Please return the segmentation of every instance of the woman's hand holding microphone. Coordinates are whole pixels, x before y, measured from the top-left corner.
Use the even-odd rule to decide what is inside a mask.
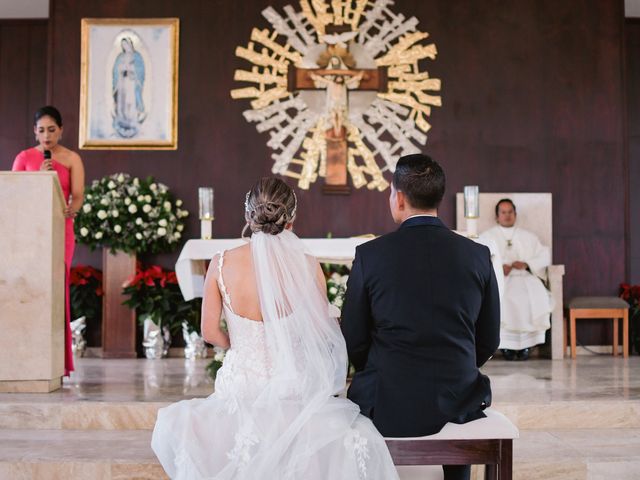
[[[44,160],[40,168],[41,171],[49,171],[53,170],[53,167],[50,150],[45,150],[44,153]]]

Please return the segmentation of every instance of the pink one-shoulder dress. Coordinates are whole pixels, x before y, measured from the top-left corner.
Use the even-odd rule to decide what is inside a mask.
[[[65,219],[65,268],[66,275],[65,282],[65,355],[65,375],[67,376],[74,370],[72,348],[72,339],[70,325],[70,309],[69,284],[71,264],[75,245],[75,240],[73,222],[72,218]],[[44,159],[44,155],[36,148],[31,148],[20,152],[16,157],[12,169],[14,171],[39,171]],[[58,176],[65,200],[68,202],[71,192],[71,174],[69,169],[52,158],[52,164]]]

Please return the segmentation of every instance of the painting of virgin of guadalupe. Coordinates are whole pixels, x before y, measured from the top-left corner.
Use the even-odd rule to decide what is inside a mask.
[[[81,88],[79,139],[80,149],[177,149],[177,141],[178,19],[169,18],[165,19],[82,19]]]
[[[123,138],[133,138],[140,132],[140,126],[144,121],[147,115],[145,109],[143,97],[143,91],[145,79],[145,65],[141,54],[136,51],[131,37],[124,37],[121,41],[122,51],[116,58],[112,71],[113,101],[114,105],[113,120],[113,127],[116,133]]]

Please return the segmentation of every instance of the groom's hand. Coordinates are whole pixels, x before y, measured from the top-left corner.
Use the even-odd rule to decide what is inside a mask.
[[[528,267],[527,263],[519,261],[517,261],[512,264],[512,267],[518,270],[526,270]]]
[[[504,264],[503,266],[503,270],[504,276],[508,276],[510,273],[512,269],[512,266],[510,265]]]

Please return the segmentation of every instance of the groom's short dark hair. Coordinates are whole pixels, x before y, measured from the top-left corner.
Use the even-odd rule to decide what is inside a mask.
[[[435,161],[425,154],[412,154],[401,157],[397,163],[393,178],[393,184],[395,189],[404,193],[412,207],[419,209],[427,210],[436,209],[440,204],[445,192],[446,181],[444,172],[441,166]]]

